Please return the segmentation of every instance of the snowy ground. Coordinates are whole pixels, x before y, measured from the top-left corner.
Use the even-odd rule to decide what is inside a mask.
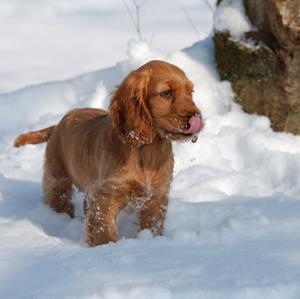
[[[220,81],[215,70],[212,39],[208,36],[188,49],[170,52],[154,50],[145,43],[133,41],[128,44],[128,58],[113,66],[67,80],[40,84],[17,91],[0,95],[0,298],[19,298],[166,299],[300,299],[300,137],[272,132],[267,118],[244,114],[233,101],[233,94],[228,83]],[[175,172],[164,236],[153,239],[146,230],[134,238],[129,223],[122,227],[122,235],[117,243],[87,249],[83,243],[82,194],[75,194],[76,216],[72,221],[66,215],[58,215],[41,202],[41,179],[44,145],[28,146],[21,149],[13,149],[11,145],[14,138],[18,133],[56,123],[63,114],[74,107],[107,107],[111,90],[132,69],[153,58],[163,59],[182,67],[195,84],[195,99],[206,118],[206,130],[200,135],[197,143],[174,144],[175,160]],[[202,14],[210,14],[208,9]],[[211,30],[208,24],[205,30]]]

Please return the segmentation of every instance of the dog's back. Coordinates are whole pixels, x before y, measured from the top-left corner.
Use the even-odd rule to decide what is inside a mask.
[[[76,185],[79,189],[86,191],[93,187],[96,181],[98,183],[102,180],[112,175],[115,170],[122,159],[121,156],[125,154],[120,151],[122,146],[121,141],[112,128],[111,119],[107,111],[97,109],[86,108],[82,109],[75,109],[66,114],[55,128],[48,142],[46,150],[46,161],[48,165],[53,163],[58,164],[65,170],[67,175],[72,179],[72,183]],[[101,172],[98,171],[101,167]]]

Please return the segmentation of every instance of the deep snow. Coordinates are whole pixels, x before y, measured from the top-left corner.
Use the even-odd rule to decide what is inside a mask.
[[[154,50],[144,42],[130,41],[128,45],[128,59],[111,67],[64,81],[51,82],[29,87],[15,92],[0,95],[0,298],[24,298],[167,299],[171,298],[196,299],[300,299],[300,138],[292,135],[272,132],[268,118],[245,114],[233,101],[234,96],[229,83],[220,81],[215,69],[212,39],[208,37],[183,51],[168,52]],[[194,100],[201,108],[206,119],[206,126],[197,143],[174,143],[175,169],[164,236],[154,238],[145,230],[136,237],[128,219],[123,219],[121,239],[116,243],[92,248],[84,247],[82,205],[82,195],[77,192],[75,200],[76,216],[72,221],[65,215],[58,215],[41,202],[41,181],[44,145],[26,147],[19,149],[11,148],[14,137],[21,132],[44,127],[57,122],[64,113],[74,107],[107,107],[111,91],[129,71],[153,58],[166,60],[183,68],[195,85]]]

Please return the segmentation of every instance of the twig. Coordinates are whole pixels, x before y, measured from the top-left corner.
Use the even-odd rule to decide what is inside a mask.
[[[139,7],[141,7],[145,5],[149,0],[145,0],[139,4]]]
[[[188,22],[191,26],[197,36],[198,39],[200,39],[200,35],[198,30],[194,23],[189,16],[185,8],[183,7],[182,9],[185,16]]]
[[[151,38],[149,42],[149,46],[150,44],[151,46],[156,33],[154,32],[153,31]]]
[[[136,28],[138,28],[138,25],[132,13],[132,12],[128,6],[125,0],[123,0],[123,2],[128,14],[130,17],[135,28],[138,33],[140,31]]]
[[[133,4],[135,8],[135,17],[131,10],[127,4],[126,0],[123,0],[124,5],[131,19],[136,31],[138,35],[139,39],[143,40],[143,36],[141,32],[140,13],[140,9],[150,0],[145,0],[140,3],[139,4],[136,0],[132,0]]]
[[[204,0],[205,3],[213,14],[215,13],[215,9],[208,0]]]

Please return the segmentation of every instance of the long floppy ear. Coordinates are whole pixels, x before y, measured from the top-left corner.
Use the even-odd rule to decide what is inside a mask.
[[[140,145],[152,143],[155,134],[152,125],[152,118],[147,106],[146,100],[147,96],[147,87],[151,74],[151,70],[145,70],[141,71],[134,71],[129,74],[115,91],[112,97],[110,108],[110,113],[114,127],[123,135],[125,142],[126,142],[133,146],[140,146]]]

